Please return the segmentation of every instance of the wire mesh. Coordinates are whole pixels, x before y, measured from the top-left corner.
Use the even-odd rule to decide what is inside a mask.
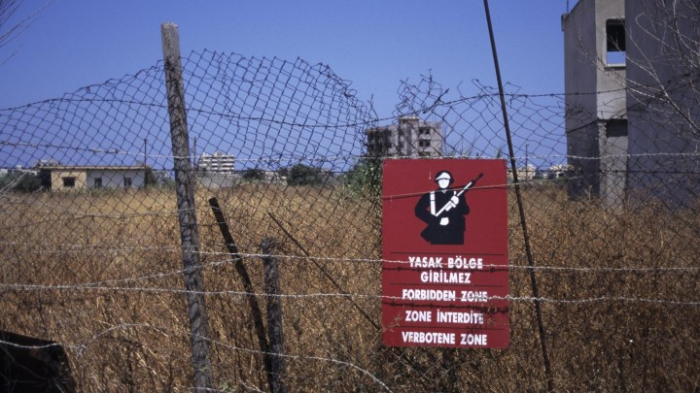
[[[511,346],[505,350],[464,350],[429,348],[387,348],[381,344],[381,162],[386,158],[507,158],[499,98],[494,90],[479,83],[447,89],[425,74],[417,83],[402,82],[394,115],[381,119],[326,65],[203,51],[182,58],[200,245],[215,390],[268,390],[262,357],[246,296],[253,295],[265,305],[268,297],[264,292],[261,243],[266,238],[276,239],[281,281],[284,336],[285,384],[294,391],[483,391],[546,390],[546,385],[533,302],[541,300],[555,386],[562,390],[690,390],[698,388],[698,283],[697,153],[676,148],[679,138],[694,141],[694,136],[634,140],[649,126],[678,129],[674,122],[643,120],[637,130],[617,131],[621,123],[604,123],[560,94],[529,95],[507,85],[507,102],[541,298],[533,298],[513,194],[509,194],[509,225]],[[188,326],[164,70],[162,64],[54,99],[0,111],[0,230],[2,330],[53,340],[65,347],[76,383],[81,391],[127,390],[180,391],[192,387]],[[240,254],[230,255],[207,200],[217,198]],[[254,293],[246,293],[235,267],[239,256],[251,275]]]

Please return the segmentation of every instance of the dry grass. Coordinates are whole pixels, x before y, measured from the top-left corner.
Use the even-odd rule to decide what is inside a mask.
[[[2,329],[65,343],[81,391],[186,391],[192,384],[187,320],[185,311],[175,196],[169,189],[133,192],[15,195],[0,200],[2,222],[0,279],[3,284],[22,285],[0,289],[0,306],[3,310]],[[525,190],[526,211],[536,265],[553,268],[582,267],[590,270],[537,270],[537,276],[543,303],[544,323],[555,385],[558,391],[692,391],[700,388],[699,284],[699,270],[667,271],[662,268],[697,267],[699,221],[694,209],[672,212],[652,204],[627,212],[610,213],[593,202],[568,202],[560,189],[552,187]],[[272,212],[305,248],[355,297],[355,301],[379,324],[380,308],[380,295],[380,262],[333,261],[321,258],[380,258],[381,211],[377,201],[344,199],[336,190],[251,185],[228,190],[198,190],[198,215],[205,283],[212,345],[212,361],[217,387],[241,391],[247,386],[268,390],[249,310],[242,296],[221,291],[242,291],[242,286],[228,257],[206,200],[217,196],[243,253],[257,253],[263,237],[277,237],[281,255],[304,255],[267,215]],[[375,377],[393,391],[544,391],[546,378],[532,299],[513,300],[511,308],[511,347],[505,350],[396,349],[382,347],[379,332],[344,298],[337,296],[284,297],[283,304],[287,360],[286,383],[290,391],[382,391]],[[281,258],[282,293],[297,295],[339,292],[309,259]],[[517,212],[512,206],[510,224],[511,296],[529,298],[532,293]],[[249,257],[245,261],[258,292],[262,290],[260,259]],[[599,299],[594,301],[567,303],[562,300]],[[30,285],[57,285],[61,288],[37,288]],[[622,299],[650,299],[653,303]]]

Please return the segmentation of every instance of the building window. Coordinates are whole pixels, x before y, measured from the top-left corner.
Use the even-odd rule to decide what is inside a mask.
[[[612,19],[606,21],[606,64],[612,66],[624,66],[626,62],[626,42],[624,20],[620,19]]]
[[[62,179],[64,188],[74,188],[75,186],[76,178],[74,177],[63,177]]]
[[[606,137],[628,137],[628,124],[626,119],[610,119],[606,124]]]
[[[430,146],[431,145],[430,140],[420,140],[419,143],[419,147],[425,148]]]
[[[102,178],[100,176],[99,178],[95,178],[94,181],[93,187],[96,188],[102,188],[103,186],[102,182]]]
[[[419,130],[419,135],[424,136],[430,135],[430,128],[428,127],[420,127]]]
[[[124,187],[127,188],[131,187],[132,185],[132,178],[128,177],[124,177]]]

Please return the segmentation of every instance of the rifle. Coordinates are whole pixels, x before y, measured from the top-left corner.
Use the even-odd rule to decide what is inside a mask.
[[[465,185],[455,196],[459,197],[460,196],[470,188],[474,186],[474,185],[483,175],[483,173],[480,173],[477,177]],[[436,217],[442,214],[443,212],[448,211],[453,207],[456,207],[450,202],[449,202],[444,206],[437,212]]]

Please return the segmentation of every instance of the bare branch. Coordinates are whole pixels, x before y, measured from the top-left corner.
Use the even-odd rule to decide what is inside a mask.
[[[27,16],[14,23],[10,23],[10,22],[17,12],[21,3],[17,0],[0,0],[0,48],[3,48],[15,39],[30,26],[36,20],[37,16],[51,4],[54,0],[48,0],[40,7]],[[7,61],[6,58],[3,63]]]

